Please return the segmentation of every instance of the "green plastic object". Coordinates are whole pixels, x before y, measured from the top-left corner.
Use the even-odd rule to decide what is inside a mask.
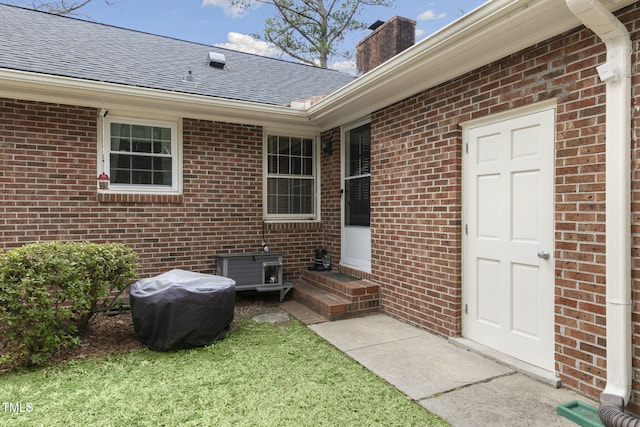
[[[576,400],[558,406],[557,411],[560,415],[584,427],[605,427],[599,419],[598,410],[599,409]]]

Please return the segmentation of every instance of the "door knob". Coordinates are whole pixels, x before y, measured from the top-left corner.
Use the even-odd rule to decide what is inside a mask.
[[[542,250],[538,252],[537,256],[542,259],[546,260],[550,258],[550,254],[549,252],[545,250]]]

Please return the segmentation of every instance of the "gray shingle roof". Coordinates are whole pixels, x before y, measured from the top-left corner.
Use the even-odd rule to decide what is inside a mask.
[[[0,67],[4,68],[150,88],[282,106],[292,101],[330,94],[353,80],[353,76],[333,70],[329,70],[151,34],[0,4]],[[207,56],[209,51],[225,54],[226,66],[224,70],[208,67]],[[191,69],[198,84],[182,82],[182,78]]]

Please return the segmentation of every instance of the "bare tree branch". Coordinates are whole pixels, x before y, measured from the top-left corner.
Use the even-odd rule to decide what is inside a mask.
[[[43,0],[24,1],[18,0],[11,3],[26,7],[30,7],[37,10],[60,15],[76,15],[78,10],[92,2],[94,0],[74,0],[76,1],[62,0],[50,2]],[[114,4],[115,0],[102,0],[108,5]]]
[[[391,6],[395,0],[231,0],[232,4],[236,6],[247,8],[253,3],[260,3],[274,7],[277,14],[265,21],[265,27],[263,32],[258,38],[270,42],[286,54],[304,63],[318,65],[326,69],[329,56],[349,56],[348,51],[339,50],[339,45],[349,31],[364,29],[367,25],[354,19],[363,6]]]

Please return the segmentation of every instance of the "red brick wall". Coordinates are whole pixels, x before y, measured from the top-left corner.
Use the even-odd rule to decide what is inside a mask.
[[[558,109],[557,123],[556,178],[556,363],[564,385],[595,397],[603,390],[606,380],[605,304],[605,190],[604,101],[605,85],[599,81],[595,66],[604,62],[604,47],[589,30],[572,33],[550,46],[566,56],[565,63],[568,75],[553,76],[557,85],[565,87]]]
[[[510,56],[457,79],[388,107],[372,115],[372,277],[381,287],[383,312],[443,336],[461,335],[461,223],[462,135],[459,123],[550,99],[557,99],[555,175],[555,271],[556,367],[564,386],[596,398],[606,384],[605,287],[605,85],[599,80],[595,67],[605,61],[605,47],[590,31],[581,28],[527,50]],[[633,181],[632,231],[633,235],[634,343],[634,394],[630,409],[640,414],[640,322],[640,240],[637,236],[640,230],[640,150],[636,136],[639,123],[638,109],[634,108],[632,145]],[[637,3],[618,14],[631,32],[632,40],[637,41],[640,24],[640,7]],[[640,79],[634,77],[634,107],[640,100]],[[640,72],[637,55],[634,51],[634,76]],[[325,222],[324,227],[339,227]]]
[[[173,268],[180,268],[209,273],[215,271],[215,253],[260,251],[262,238],[262,129],[258,127],[187,119],[183,120],[184,190],[181,196],[168,196],[96,194],[97,122],[95,109],[4,99],[0,100],[0,249],[7,249],[40,240],[88,240],[100,242],[115,241],[129,245],[138,253],[141,263],[140,276],[151,276]],[[310,265],[314,248],[322,244],[321,228],[319,223],[265,224],[265,239],[271,250],[284,253],[285,277],[296,276],[300,268]]]
[[[324,245],[332,259],[332,263],[336,265],[340,263],[341,249],[341,189],[340,158],[341,154],[340,143],[341,136],[340,129],[337,128],[321,134],[321,140],[331,142],[332,154],[323,153],[321,159],[321,215]]]
[[[456,121],[447,118],[452,107],[443,102],[452,94],[450,90],[441,88],[405,101],[377,113],[372,118],[372,175],[371,194],[372,274],[382,285],[382,306],[384,311],[412,323],[428,327],[432,331],[445,336],[458,335],[460,330],[461,296],[460,276],[461,272],[460,212],[461,208],[461,134]],[[428,111],[419,112],[422,105],[435,106]]]
[[[104,233],[100,226],[93,221],[95,215],[80,207],[95,205],[96,145],[96,112],[92,109],[83,109],[67,106],[9,100],[3,99],[0,104],[0,246],[4,249],[37,240],[62,240],[105,239]]]

